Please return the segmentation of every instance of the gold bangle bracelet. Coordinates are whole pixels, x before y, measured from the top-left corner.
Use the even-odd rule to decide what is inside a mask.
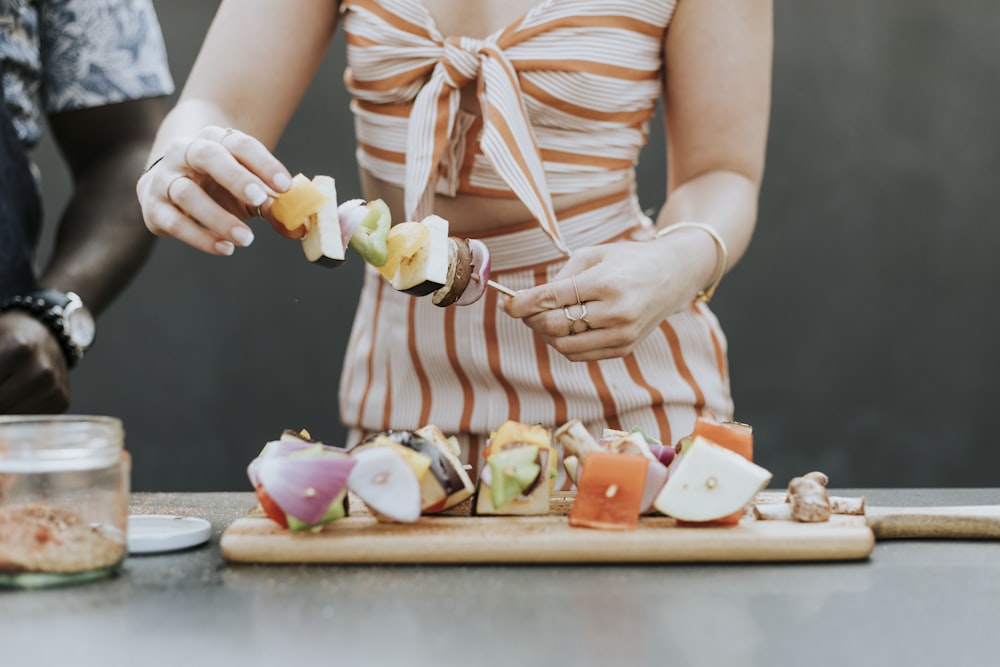
[[[655,234],[655,238],[663,237],[675,231],[687,228],[700,229],[711,236],[716,246],[718,256],[716,270],[713,278],[708,287],[698,292],[694,300],[698,302],[708,303],[712,298],[727,269],[728,263],[728,249],[723,239],[714,228],[707,224],[695,222],[679,222],[661,229]]]

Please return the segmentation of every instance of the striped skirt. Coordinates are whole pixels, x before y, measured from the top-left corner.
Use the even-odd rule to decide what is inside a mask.
[[[472,306],[439,308],[428,298],[415,298],[394,290],[374,269],[368,267],[349,343],[339,391],[341,418],[350,431],[349,444],[384,429],[414,429],[431,422],[462,442],[464,460],[476,471],[482,466],[481,451],[490,432],[508,419],[555,428],[573,418],[580,419],[595,436],[605,427],[625,430],[637,426],[669,445],[689,433],[697,416],[707,410],[721,418],[731,418],[733,409],[727,367],[726,340],[717,320],[706,304],[696,304],[669,317],[625,358],[573,363],[548,346],[523,323],[504,314],[497,306],[498,295],[493,289]],[[534,221],[479,236],[491,250],[493,279],[518,291],[551,280],[566,261]],[[608,242],[652,239],[652,226],[632,195],[624,192],[562,213],[559,217],[560,231],[570,248],[580,248]]]

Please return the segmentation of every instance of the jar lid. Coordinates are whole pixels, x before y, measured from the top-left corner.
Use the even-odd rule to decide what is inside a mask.
[[[127,541],[128,549],[131,554],[153,553],[181,550],[202,544],[211,537],[211,524],[202,518],[170,515],[129,515],[127,525]]]

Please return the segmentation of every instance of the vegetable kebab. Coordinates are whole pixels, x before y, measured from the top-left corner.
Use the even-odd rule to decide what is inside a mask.
[[[271,208],[272,215],[290,232],[305,227],[302,243],[304,253],[310,262],[334,268],[343,264],[348,246],[381,273],[395,289],[416,296],[431,296],[434,304],[443,307],[453,305],[466,306],[479,301],[489,285],[511,296],[512,291],[490,280],[491,263],[489,250],[483,241],[448,236],[448,221],[433,214],[418,222],[412,221],[392,225],[390,211],[382,200],[367,201],[354,199],[338,204],[334,178],[320,175],[310,179],[299,173],[293,179],[291,189],[275,198]]]

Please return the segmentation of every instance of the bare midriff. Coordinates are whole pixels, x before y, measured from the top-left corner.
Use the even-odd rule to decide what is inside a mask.
[[[526,206],[516,198],[504,198],[467,194],[460,194],[455,197],[440,195],[435,196],[434,213],[449,221],[449,230],[453,235],[458,233],[470,235],[488,230],[495,230],[522,224],[533,218]],[[393,212],[393,223],[403,222],[404,197],[402,188],[378,179],[367,171],[361,170],[361,182],[365,199],[382,199]],[[633,186],[631,179],[599,188],[593,188],[581,193],[554,195],[552,199],[556,213],[594,201],[613,194],[630,190]]]

